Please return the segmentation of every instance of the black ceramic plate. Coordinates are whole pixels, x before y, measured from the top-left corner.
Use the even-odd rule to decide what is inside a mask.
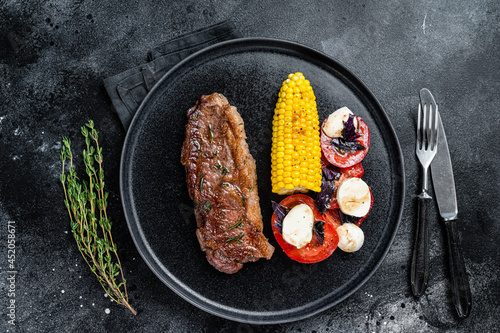
[[[366,86],[341,64],[321,53],[299,44],[278,40],[260,39],[239,39],[214,45],[187,58],[167,73],[145,99],[132,122],[125,140],[121,164],[121,192],[125,214],[132,236],[142,257],[157,276],[176,293],[196,306],[213,314],[237,321],[251,323],[277,323],[303,319],[335,305],[350,295],[369,279],[383,260],[395,236],[402,211],[404,196],[404,175],[402,155],[396,135],[383,109]],[[316,95],[320,121],[337,108],[347,106],[366,121],[371,131],[371,144],[369,153],[363,162],[365,170],[364,179],[371,187],[375,199],[372,211],[362,225],[365,235],[365,243],[360,251],[350,254],[338,250],[327,260],[311,265],[294,262],[283,253],[273,236],[270,223],[272,213],[271,200],[280,201],[280,197],[271,193],[270,176],[270,155],[273,111],[281,84],[288,74],[301,71],[311,83]],[[272,259],[246,264],[237,274],[229,275],[218,272],[208,264],[195,236],[195,220],[191,201],[186,188],[184,167],[179,163],[186,121],[186,110],[194,104],[200,96],[214,92],[222,93],[237,108],[244,120],[251,154],[257,160],[258,186],[264,223],[264,232],[276,249]]]

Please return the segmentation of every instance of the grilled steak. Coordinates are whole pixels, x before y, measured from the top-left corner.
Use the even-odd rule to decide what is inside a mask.
[[[188,122],[185,131],[186,137],[182,148],[181,163],[185,165],[189,195],[194,202],[197,225],[196,234],[202,250],[206,252],[208,262],[218,270],[230,274],[237,272],[247,262],[271,257],[275,249],[262,232],[263,226],[257,187],[256,164],[248,149],[243,121],[235,107],[230,105],[224,96],[217,93],[201,97],[194,106],[187,111]]]

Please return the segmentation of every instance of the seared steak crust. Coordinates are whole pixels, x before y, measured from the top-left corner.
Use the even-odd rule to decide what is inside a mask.
[[[185,131],[186,137],[182,148],[181,163],[185,165],[189,195],[194,202],[197,225],[196,234],[202,250],[206,252],[208,262],[218,270],[229,274],[237,272],[247,262],[271,257],[275,249],[262,233],[263,225],[259,202],[255,161],[249,152],[242,118],[234,106],[231,106],[223,95],[216,93],[201,97],[194,106],[187,111],[188,122]]]

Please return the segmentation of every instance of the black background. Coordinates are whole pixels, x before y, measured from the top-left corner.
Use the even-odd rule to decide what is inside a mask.
[[[497,1],[453,2],[449,1],[379,2],[336,1],[251,3],[244,1],[178,1],[149,4],[141,1],[94,1],[0,2],[0,247],[1,327],[12,332],[58,332],[75,331],[103,332],[148,331],[193,332],[274,332],[303,331],[396,332],[409,331],[450,332],[495,331],[500,313],[499,248],[496,242],[500,239],[498,176],[499,80],[499,6]],[[323,52],[338,60],[364,81],[383,106],[398,135],[405,159],[406,187],[405,209],[396,239],[384,262],[371,279],[351,297],[325,312],[299,322],[270,326],[240,324],[215,317],[187,303],[160,282],[143,261],[135,248],[124,219],[119,194],[119,163],[125,132],[112,108],[102,83],[103,79],[145,62],[147,50],[173,37],[230,18],[244,37],[273,37],[299,42]],[[456,319],[450,300],[446,252],[442,226],[438,221],[437,208],[433,206],[431,229],[431,274],[426,296],[415,300],[410,293],[408,271],[415,221],[415,196],[419,193],[420,169],[414,155],[414,137],[418,91],[423,87],[430,88],[439,104],[454,167],[460,218],[458,226],[473,297],[473,309],[469,318],[462,321]],[[128,282],[131,303],[139,312],[135,318],[124,308],[109,301],[79,254],[71,234],[59,178],[60,169],[59,152],[63,135],[70,137],[78,149],[79,127],[92,118],[100,132],[109,197],[109,210],[114,222],[113,232]],[[16,327],[8,325],[8,313],[7,221],[14,221],[16,228]]]

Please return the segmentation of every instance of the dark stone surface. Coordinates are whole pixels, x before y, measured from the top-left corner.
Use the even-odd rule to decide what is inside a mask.
[[[500,240],[498,145],[500,75],[499,5],[497,0],[458,2],[446,1],[386,2],[324,1],[251,3],[244,1],[178,1],[150,4],[140,1],[104,1],[0,2],[0,249],[1,329],[10,332],[123,332],[127,331],[208,332],[333,332],[337,331],[360,332],[486,332],[498,330],[500,311],[500,248],[496,242]],[[121,208],[118,178],[121,149],[125,134],[102,85],[103,79],[146,61],[146,51],[165,40],[225,19],[232,19],[243,36],[270,37],[296,41],[324,52],[347,66],[366,83],[385,109],[398,135],[404,156],[407,187],[403,217],[395,241],[384,262],[373,277],[352,296],[333,308],[306,320],[273,326],[259,326],[236,323],[212,316],[187,303],[160,282],[148,268],[136,250],[126,225]],[[415,195],[419,193],[420,168],[414,156],[414,126],[419,89],[429,87],[439,104],[454,165],[460,219],[459,230],[473,297],[473,308],[469,319],[458,321],[451,305],[443,227],[438,223],[431,223],[431,274],[427,294],[418,300],[411,296],[408,275],[415,216]],[[118,245],[132,303],[139,312],[135,318],[125,309],[109,301],[79,254],[71,234],[59,179],[60,167],[59,154],[62,136],[71,137],[77,146],[80,126],[92,118],[101,134],[109,198],[109,210],[114,219],[113,234]],[[9,282],[7,249],[9,220],[16,228],[16,310],[15,327],[8,323]],[[432,215],[437,220],[437,208],[433,206]]]

